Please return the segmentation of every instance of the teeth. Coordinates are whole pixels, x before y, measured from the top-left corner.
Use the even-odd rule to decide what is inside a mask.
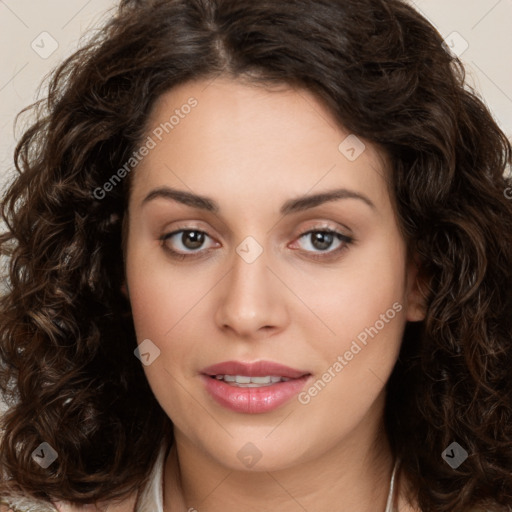
[[[274,384],[278,382],[285,382],[290,380],[289,378],[277,376],[269,376],[255,377],[245,376],[235,375],[237,376],[229,375],[217,375],[214,377],[218,380],[222,380],[233,385],[241,387],[257,387],[268,386]]]

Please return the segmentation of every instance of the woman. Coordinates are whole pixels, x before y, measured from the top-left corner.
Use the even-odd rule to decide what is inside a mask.
[[[52,80],[47,105],[15,150],[19,175],[5,196],[2,213],[9,227],[1,239],[2,252],[10,255],[9,290],[1,302],[1,387],[10,408],[2,417],[0,496],[15,510],[80,510],[79,505],[117,510],[188,511],[248,510],[437,511],[509,510],[512,503],[512,317],[512,204],[505,194],[512,182],[503,175],[511,159],[511,146],[481,101],[465,87],[462,66],[445,49],[437,31],[413,9],[399,0],[291,0],[284,2],[229,0],[126,1],[98,37],[60,66]]]

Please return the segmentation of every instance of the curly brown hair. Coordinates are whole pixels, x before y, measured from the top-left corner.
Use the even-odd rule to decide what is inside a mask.
[[[172,423],[160,407],[133,352],[137,345],[129,302],[121,290],[124,280],[123,225],[132,175],[99,199],[97,192],[130,157],[143,138],[149,110],[159,96],[181,82],[223,75],[265,84],[286,84],[305,88],[318,96],[347,130],[378,145],[388,156],[393,170],[390,184],[401,230],[411,252],[418,255],[427,310],[425,321],[407,324],[398,361],[387,385],[386,428],[393,451],[417,494],[416,498],[423,512],[466,512],[476,505],[500,511],[512,503],[512,202],[506,197],[512,181],[504,172],[512,160],[512,146],[475,92],[465,85],[463,64],[445,49],[441,35],[418,12],[401,0],[122,0],[118,11],[93,39],[59,66],[50,78],[48,97],[23,110],[37,113],[37,120],[26,130],[15,150],[16,177],[6,192],[0,211],[7,227],[0,239],[1,254],[8,257],[8,288],[0,300],[0,389],[10,408],[1,418],[0,496],[16,491],[44,500],[59,499],[81,504],[122,497],[144,486],[163,439],[172,444]],[[43,441],[58,449],[58,459],[46,470],[33,463],[30,453]],[[468,452],[468,459],[454,470],[440,456],[454,439]]]

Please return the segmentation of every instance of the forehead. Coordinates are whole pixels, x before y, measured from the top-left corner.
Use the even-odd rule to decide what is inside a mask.
[[[336,121],[330,111],[309,91],[283,86],[269,88],[223,78],[184,83],[166,92],[157,99],[148,117],[146,135],[154,140],[154,147],[137,167],[132,186],[132,196],[138,201],[153,187],[164,185],[175,186],[208,195],[213,191],[219,194],[248,191],[254,200],[258,196],[268,197],[286,189],[286,196],[302,195],[313,189],[317,192],[330,187],[344,186],[365,191],[378,199],[386,193],[386,157],[374,146],[351,134]]]

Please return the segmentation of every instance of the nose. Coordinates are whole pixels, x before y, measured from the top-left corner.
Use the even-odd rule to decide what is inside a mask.
[[[289,314],[286,302],[286,289],[283,284],[268,267],[265,252],[250,264],[235,252],[233,259],[233,267],[218,289],[217,303],[215,315],[215,320],[220,329],[231,332],[234,337],[247,339],[264,337],[282,330],[286,327],[289,321]]]

